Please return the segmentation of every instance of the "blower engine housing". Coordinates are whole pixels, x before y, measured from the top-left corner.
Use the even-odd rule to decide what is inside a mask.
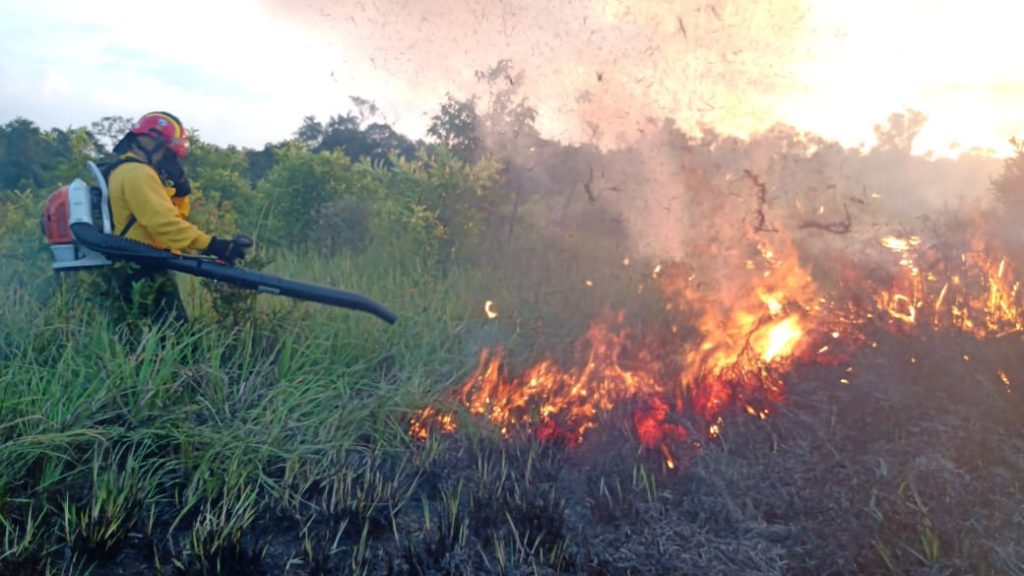
[[[109,193],[105,179],[96,164],[90,161],[86,165],[98,185],[91,186],[79,178],[53,192],[47,200],[43,215],[42,226],[44,235],[54,257],[53,270],[71,270],[110,265],[111,261],[104,255],[77,242],[71,230],[71,224],[85,223],[95,228],[98,233],[110,234],[112,229],[112,221],[109,203]]]

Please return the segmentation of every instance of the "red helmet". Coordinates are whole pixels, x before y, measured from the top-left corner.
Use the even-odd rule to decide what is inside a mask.
[[[130,130],[132,134],[152,136],[158,140],[177,157],[183,158],[187,155],[189,148],[188,134],[179,119],[175,116],[166,112],[151,112],[142,116]]]

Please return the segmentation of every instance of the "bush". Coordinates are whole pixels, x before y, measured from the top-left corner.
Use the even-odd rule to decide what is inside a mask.
[[[323,246],[324,227],[338,224],[337,215],[330,207],[333,203],[359,201],[370,202],[381,197],[382,191],[376,171],[364,165],[354,166],[345,155],[333,152],[311,153],[294,146],[285,150],[276,166],[270,170],[257,187],[259,194],[266,199],[268,209],[265,218],[266,242],[271,245]]]

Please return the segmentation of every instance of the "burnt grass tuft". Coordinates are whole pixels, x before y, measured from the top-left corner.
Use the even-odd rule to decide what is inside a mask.
[[[18,575],[62,573],[211,575],[444,574],[679,574],[1024,574],[1024,390],[1009,389],[995,376],[997,367],[1021,375],[1018,341],[978,342],[948,335],[911,341],[882,334],[849,365],[805,367],[787,377],[787,400],[765,421],[736,412],[725,419],[720,436],[673,448],[677,468],[667,468],[661,450],[644,450],[630,432],[628,409],[613,415],[578,448],[539,443],[523,433],[506,439],[485,430],[468,430],[391,450],[353,449],[338,472],[286,491],[292,496],[265,502],[260,482],[287,486],[286,476],[247,480],[198,501],[184,513],[172,498],[123,498],[102,510],[124,510],[126,526],[110,532],[82,521],[68,544],[47,549],[25,545],[21,556],[0,559],[0,573]],[[128,466],[136,451],[98,452],[96,461]],[[24,524],[33,512],[8,501],[7,518]],[[81,516],[97,503],[82,498],[69,508]],[[105,482],[101,466],[92,482]]]
[[[720,437],[674,448],[679,467],[670,470],[659,450],[642,450],[627,426],[610,423],[593,432],[582,447],[544,445],[523,436],[504,439],[480,433],[433,439],[398,452],[356,451],[336,477],[309,485],[293,507],[263,508],[248,524],[226,537],[221,524],[202,520],[221,518],[216,504],[187,518],[194,528],[156,529],[153,539],[125,538],[119,557],[90,564],[92,574],[123,574],[160,567],[163,574],[587,574],[1024,574],[1024,403],[1019,392],[988,376],[986,362],[1015,363],[1012,343],[981,343],[950,337],[914,342],[880,335],[877,346],[858,356],[852,376],[843,366],[805,368],[788,378],[787,402],[766,421],[736,413],[725,419]],[[43,574],[39,553],[18,562],[0,561],[4,574]],[[629,422],[629,414],[609,415],[609,422]]]

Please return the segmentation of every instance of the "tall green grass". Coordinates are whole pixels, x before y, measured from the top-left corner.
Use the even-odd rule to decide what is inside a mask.
[[[327,518],[349,525],[331,538],[403,508],[416,486],[414,471],[388,467],[424,447],[411,445],[405,430],[412,412],[439,399],[473,369],[480,346],[503,344],[530,356],[542,318],[552,343],[580,333],[612,290],[632,291],[630,282],[585,284],[602,264],[565,263],[539,250],[498,253],[473,265],[425,263],[413,252],[373,244],[365,253],[318,256],[285,251],[259,255],[267,272],[365,294],[393,308],[400,320],[391,327],[368,315],[264,295],[241,298],[242,310],[227,316],[216,298],[198,278],[178,278],[193,321],[181,328],[135,319],[123,324],[81,290],[73,275],[60,282],[49,272],[44,254],[39,260],[0,260],[0,345],[0,571],[67,569],[67,557],[85,563],[111,561],[127,546],[149,541],[154,565],[164,563],[187,573],[226,573],[228,565],[244,566],[262,548],[247,537],[254,525],[280,514],[300,521],[311,563],[315,561],[313,527]],[[500,317],[487,319],[483,301],[494,300]],[[353,552],[353,570],[359,565],[359,550]]]

